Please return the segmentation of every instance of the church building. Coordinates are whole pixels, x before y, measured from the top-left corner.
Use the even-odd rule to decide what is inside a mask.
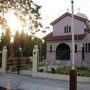
[[[53,25],[53,31],[51,33],[44,37],[44,38],[46,45],[46,60],[51,63],[54,64],[58,61],[62,64],[66,66],[71,66],[72,56],[72,40],[71,31],[72,33],[71,28],[71,14],[68,12],[67,12],[61,16],[52,22],[51,23],[52,27]],[[85,14],[81,13],[76,13],[78,14],[74,15],[74,37],[75,49],[74,54],[75,52],[75,66],[79,67],[84,66],[90,66],[90,21],[89,21],[87,16]]]

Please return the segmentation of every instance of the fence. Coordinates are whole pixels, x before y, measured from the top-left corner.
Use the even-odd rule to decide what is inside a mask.
[[[32,52],[30,51],[26,51],[21,49],[19,50],[14,50],[13,52],[13,56],[12,53],[9,57],[8,55],[7,64],[7,72],[8,72],[11,73],[9,72],[14,73],[18,73],[18,75],[21,71],[28,70],[32,70]]]
[[[32,52],[28,51],[24,51],[18,50],[19,51],[14,51],[13,54],[9,52],[9,54],[8,54],[6,46],[4,46],[2,50],[1,52],[0,50],[0,72],[7,73],[5,72],[9,73],[7,72],[12,73],[18,73],[19,75],[20,71],[25,70],[30,70],[28,71],[32,70]]]
[[[45,55],[45,51],[44,54],[38,54],[40,53],[37,46],[35,46],[33,50],[33,69],[32,76],[35,77],[51,78],[56,79],[65,80],[69,80],[69,75],[68,75],[70,71],[71,68],[69,67],[70,68],[66,67],[62,68],[64,67],[59,67],[61,66],[57,64],[58,66],[58,67],[56,71],[54,67],[54,70],[50,68],[51,71],[50,72],[47,68],[48,66],[48,62],[47,64],[48,60],[47,62],[46,58],[43,57],[47,57],[42,55]],[[82,81],[86,82],[90,82],[90,78],[84,77],[80,77],[76,78],[78,79],[78,81],[84,82]],[[85,75],[88,71],[89,73],[88,72],[89,77],[90,77],[90,68],[86,69],[88,68],[85,68],[81,69],[80,70],[81,72],[79,73],[83,74],[83,71],[82,70],[84,69],[85,73],[84,71],[84,73]],[[56,72],[57,71],[57,74]]]
[[[10,64],[11,66],[13,62],[15,65],[18,65],[18,60],[19,60],[23,59],[22,60],[21,62],[25,64],[25,63],[29,63],[30,60],[32,60],[31,62],[32,62],[32,71],[31,73],[29,69],[31,68],[28,69],[22,69],[25,70],[27,71],[25,72],[26,71],[22,72],[21,71],[21,66],[20,67],[20,74],[24,74],[31,75],[34,77],[38,77],[49,78],[58,79],[65,80],[69,80],[69,76],[68,75],[66,75],[70,73],[66,73],[70,71],[70,66],[69,68],[65,66],[64,69],[61,65],[63,64],[60,65],[60,62],[54,63],[52,64],[54,65],[51,65],[52,67],[50,67],[48,66],[51,66],[50,65],[51,62],[48,63],[47,56],[48,55],[44,52],[40,54],[39,54],[40,52],[37,45],[35,45],[33,51],[33,58],[29,59],[29,60],[25,60],[24,62],[23,57],[19,57],[19,59],[17,58],[13,58],[17,60],[11,60],[10,57],[8,62],[7,57],[7,50],[5,46],[3,48],[2,53],[1,51],[2,55],[2,66],[1,64],[2,68],[1,66],[0,71],[1,72],[5,73],[6,72],[6,68],[8,65],[10,69]],[[90,78],[88,78],[89,77],[78,77],[78,80],[84,82],[82,81],[86,82],[90,82]],[[85,72],[84,72],[86,75],[87,71],[89,76],[90,77],[90,68],[86,69],[88,68],[83,68]],[[84,75],[82,71],[81,72],[80,74]],[[48,70],[48,68],[48,67],[50,68]],[[52,52],[47,52],[50,53]],[[50,58],[52,58],[51,56]],[[54,59],[54,56],[53,57]],[[16,68],[18,69],[17,67]]]
[[[0,62],[2,62],[1,68],[0,71],[5,73],[6,71],[9,72],[15,72],[19,74],[20,71],[31,71],[36,72],[34,71],[39,72],[37,71],[42,72],[50,73],[63,74],[68,74],[71,67],[71,53],[73,52],[66,52],[68,51],[62,52],[64,51],[60,52],[62,51],[58,52],[52,51],[53,52],[49,51],[45,52],[46,51],[39,51],[38,47],[37,46],[36,44],[33,50],[33,52],[27,51],[18,50],[20,51],[13,51],[15,52],[13,56],[12,55],[7,58],[7,49],[4,45],[2,52],[1,51],[2,60]],[[87,66],[90,66],[90,63],[86,63],[89,61],[90,61],[90,60],[88,60],[90,56],[90,53],[88,52],[77,51],[76,53],[75,51],[75,66],[79,68],[83,67],[83,69],[87,68]]]
[[[42,51],[39,55],[38,64],[38,71],[40,72],[44,72],[58,74],[62,74],[60,75],[65,74],[65,75],[69,74],[69,72],[72,66],[72,52],[70,51],[57,51],[59,52],[54,51],[50,52],[52,51],[45,51],[47,52],[43,51],[45,52]],[[78,74],[79,75],[81,75],[81,72],[84,77],[85,71],[83,71],[85,70],[81,71],[80,70],[82,69],[85,69],[87,72],[87,76],[90,76],[90,73],[88,73],[90,69],[90,59],[89,61],[90,56],[90,52],[76,51],[75,54],[75,67],[78,69],[80,69]]]

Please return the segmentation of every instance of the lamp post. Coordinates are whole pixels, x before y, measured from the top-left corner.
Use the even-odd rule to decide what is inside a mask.
[[[20,72],[21,61],[22,53],[22,48],[20,46],[19,50],[19,54],[17,66],[17,69],[18,73],[17,71],[18,75]]]
[[[20,46],[20,41],[19,32],[17,31],[15,35],[14,42],[14,47],[17,52],[16,51],[17,63],[17,72],[19,75],[20,69],[20,65],[21,53],[21,48],[19,48]]]
[[[13,48],[14,39],[14,35],[12,35],[11,38],[10,43],[11,41],[11,59],[14,55]]]
[[[75,50],[74,37],[74,4],[73,6],[74,2],[75,1],[71,0],[71,12],[72,10],[71,19],[71,25],[72,39],[72,69],[70,71],[70,90],[77,90],[77,72],[75,68]]]
[[[20,47],[19,49],[20,53],[20,57],[22,57],[22,48]]]

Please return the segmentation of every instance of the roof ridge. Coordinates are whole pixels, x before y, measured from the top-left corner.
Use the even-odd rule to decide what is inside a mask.
[[[54,25],[55,24],[66,16],[71,16],[71,13],[67,12],[65,13],[56,19],[52,22],[49,24]],[[89,20],[76,15],[74,15],[74,19],[75,18],[84,22],[86,21],[90,21]]]

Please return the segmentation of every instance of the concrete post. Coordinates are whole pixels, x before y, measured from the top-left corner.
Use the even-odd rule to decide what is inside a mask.
[[[6,68],[7,56],[7,49],[5,45],[2,50],[2,72],[5,73],[6,72]]]
[[[33,51],[33,69],[32,76],[35,77],[37,73],[38,65],[38,57],[39,53],[38,55],[39,51],[38,53],[39,50],[37,45],[35,45]]]

